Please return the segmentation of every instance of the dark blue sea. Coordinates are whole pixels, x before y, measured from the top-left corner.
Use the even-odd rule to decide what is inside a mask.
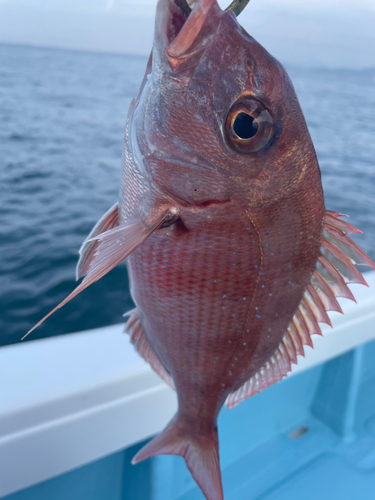
[[[98,219],[117,200],[124,129],[128,106],[132,97],[136,95],[146,64],[146,58],[7,45],[0,46],[0,345],[18,342],[28,329],[75,288],[75,266],[80,245]],[[301,102],[319,158],[325,191],[327,208],[349,214],[353,223],[365,232],[355,240],[375,259],[375,69],[357,71],[289,67],[289,71]],[[122,321],[122,314],[132,306],[125,267],[123,264],[59,311],[30,336],[30,340],[118,323]]]

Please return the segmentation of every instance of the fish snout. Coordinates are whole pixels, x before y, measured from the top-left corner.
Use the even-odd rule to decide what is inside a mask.
[[[157,9],[154,45],[154,49],[160,53],[160,58],[162,62],[166,62],[170,69],[174,71],[185,70],[189,65],[194,64],[217,31],[221,17],[224,13],[220,8],[216,0],[197,0],[191,3],[191,8],[185,0],[159,0]]]

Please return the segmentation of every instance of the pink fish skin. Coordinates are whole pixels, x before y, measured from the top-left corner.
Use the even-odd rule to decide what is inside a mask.
[[[177,221],[154,232],[128,259],[131,289],[145,337],[173,381],[177,391],[179,411],[168,427],[136,456],[134,462],[162,453],[182,455],[208,500],[223,499],[218,459],[217,416],[228,395],[239,388],[257,372],[278,348],[309,283],[320,252],[323,216],[325,212],[320,173],[313,145],[293,87],[283,67],[240,27],[233,13],[221,11],[215,0],[199,1],[187,20],[173,1],[161,0],[158,5],[153,53],[141,91],[130,112],[125,140],[124,169],[119,208],[120,224],[138,216],[146,217],[161,205],[176,209]],[[255,151],[237,148],[226,135],[228,116],[236,105],[246,102],[268,111],[272,121],[271,137]]]
[[[304,345],[312,345],[311,334],[320,334],[319,322],[330,323],[326,310],[342,311],[335,297],[342,296],[354,299],[346,283],[365,281],[354,265],[375,265],[346,235],[360,231],[339,219],[343,214],[325,211],[320,171],[313,145],[292,84],[284,68],[239,25],[233,12],[223,12],[215,0],[197,0],[191,12],[184,0],[158,0],[154,46],[138,96],[131,104],[126,128],[122,178],[119,202],[96,225],[83,245],[76,277],[85,276],[81,284],[45,318],[126,259],[136,309],[130,312],[127,330],[137,350],[166,382],[177,391],[178,412],[165,430],[136,455],[132,463],[160,454],[181,454],[207,500],[223,500],[219,461],[217,417],[225,401],[230,408],[283,378],[304,351]]]

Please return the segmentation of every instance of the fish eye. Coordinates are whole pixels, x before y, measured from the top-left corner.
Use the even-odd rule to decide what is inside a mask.
[[[251,153],[259,151],[268,145],[271,141],[274,135],[274,121],[271,114],[262,103],[254,99],[249,98],[242,101],[235,103],[230,110],[226,119],[225,128],[226,139],[231,148],[241,153]]]

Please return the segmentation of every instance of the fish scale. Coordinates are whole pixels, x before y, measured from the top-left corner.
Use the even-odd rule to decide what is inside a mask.
[[[128,260],[129,272],[131,280],[133,297],[142,314],[155,321],[155,326],[150,325],[149,336],[156,351],[161,352],[158,343],[158,333],[181,348],[182,359],[176,359],[175,351],[162,341],[166,354],[160,356],[165,366],[170,367],[173,360],[184,371],[183,365],[185,361],[190,361],[191,355],[186,356],[186,347],[183,342],[191,343],[196,335],[197,342],[205,343],[204,339],[208,339],[204,350],[192,346],[191,352],[200,358],[200,363],[194,363],[195,368],[204,367],[211,354],[215,357],[233,338],[233,330],[237,329],[236,324],[243,324],[248,307],[243,298],[251,293],[251,283],[255,281],[258,273],[253,264],[254,260],[258,262],[259,258],[256,252],[250,252],[247,245],[237,245],[241,239],[229,233],[234,221],[229,220],[224,225],[221,220],[217,232],[213,227],[211,231],[202,232],[202,219],[195,216],[192,222],[187,222],[187,231],[181,236],[173,237],[173,230],[163,229],[164,235],[159,233],[149,238],[144,247],[137,250]],[[167,358],[173,353],[172,361]],[[197,372],[191,375],[203,376]],[[245,219],[240,229],[245,227]],[[227,293],[226,299],[221,298]]]

